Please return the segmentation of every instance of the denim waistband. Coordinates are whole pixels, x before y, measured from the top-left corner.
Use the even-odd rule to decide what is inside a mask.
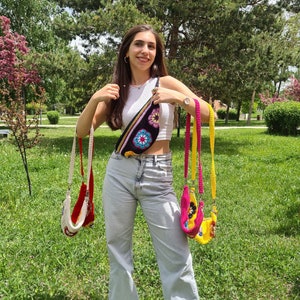
[[[170,152],[162,154],[141,154],[130,156],[127,158],[119,153],[118,153],[114,151],[112,155],[115,157],[121,157],[125,159],[133,159],[149,161],[161,161],[170,160],[172,157],[172,152]]]

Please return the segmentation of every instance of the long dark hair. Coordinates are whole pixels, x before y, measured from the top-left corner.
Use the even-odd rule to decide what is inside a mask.
[[[133,40],[136,34],[140,32],[150,31],[154,34],[156,41],[156,54],[155,59],[150,69],[150,77],[164,76],[168,75],[168,73],[164,58],[164,46],[161,38],[157,32],[149,25],[138,25],[133,27],[126,33],[120,46],[117,61],[114,72],[113,83],[119,84],[120,90],[120,97],[118,100],[110,102],[110,110],[107,116],[107,123],[112,130],[116,130],[122,128],[122,112],[128,96],[130,82],[131,84],[132,76],[130,67],[130,63],[125,61],[124,59]]]

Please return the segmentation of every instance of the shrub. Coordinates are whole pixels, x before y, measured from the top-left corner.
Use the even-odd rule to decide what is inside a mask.
[[[288,135],[297,135],[297,129],[300,124],[300,102],[290,101],[284,102],[275,102],[267,107],[264,114],[266,124],[268,128],[269,133],[273,134]]]
[[[236,120],[237,118],[237,111],[234,109],[230,109],[229,112],[228,119],[231,120]],[[226,117],[226,110],[224,109],[219,109],[217,112],[218,119],[220,119],[224,120]]]
[[[45,111],[47,110],[47,106],[43,104],[42,105],[39,103],[37,103],[33,101],[31,102],[26,104],[26,113],[32,115],[36,113],[39,113],[41,111]]]
[[[223,119],[221,120],[225,119],[226,115],[226,110],[224,109],[221,109],[217,110],[217,113],[218,119]]]
[[[58,124],[60,114],[59,116],[59,113],[56,111],[48,111],[47,113],[47,117],[49,121],[50,124]]]
[[[228,119],[231,120],[236,120],[237,118],[237,111],[235,109],[231,109],[230,108],[229,113]]]

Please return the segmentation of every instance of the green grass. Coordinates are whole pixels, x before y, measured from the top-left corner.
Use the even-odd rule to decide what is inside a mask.
[[[284,137],[267,135],[265,129],[245,129],[216,129],[216,153],[218,221],[217,238],[205,247],[190,239],[196,277],[202,299],[300,299],[300,137]],[[33,196],[29,198],[26,179],[19,155],[9,139],[0,139],[1,172],[0,177],[0,299],[107,299],[109,270],[106,249],[101,198],[102,183],[106,163],[118,135],[102,127],[96,131],[94,165],[95,185],[96,222],[93,229],[85,229],[73,238],[66,238],[60,231],[61,209],[67,187],[69,160],[74,128],[42,128],[43,138],[39,146],[28,151],[29,166],[33,187]],[[161,286],[155,258],[147,228],[140,210],[138,210],[134,235],[135,277],[141,299],[152,300],[162,299]],[[174,169],[174,185],[179,198],[183,182],[183,130],[180,138],[174,137],[172,142]],[[210,205],[209,175],[210,159],[208,144],[208,128],[203,130],[203,152],[202,159],[204,169],[206,214]],[[77,165],[72,198],[74,204],[80,181],[79,169]],[[68,124],[76,123],[70,119]]]
[[[216,122],[216,126],[221,127],[239,127],[248,126],[246,120],[242,120],[242,119],[238,121],[232,120],[230,120],[226,123],[225,124],[225,120],[217,120]],[[252,119],[249,126],[266,126],[264,120],[256,120]]]

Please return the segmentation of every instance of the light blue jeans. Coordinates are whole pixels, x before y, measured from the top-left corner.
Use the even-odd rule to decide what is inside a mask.
[[[114,300],[134,300],[139,298],[132,276],[133,268],[132,237],[137,206],[139,202],[149,228],[157,259],[163,288],[164,299],[183,300],[199,299],[192,263],[192,259],[188,245],[187,238],[180,228],[180,211],[177,199],[172,184],[173,179],[172,172],[172,160],[171,153],[162,155],[143,155],[127,158],[113,152],[108,162],[103,189],[103,201],[105,218],[107,243],[110,266],[109,299]]]

